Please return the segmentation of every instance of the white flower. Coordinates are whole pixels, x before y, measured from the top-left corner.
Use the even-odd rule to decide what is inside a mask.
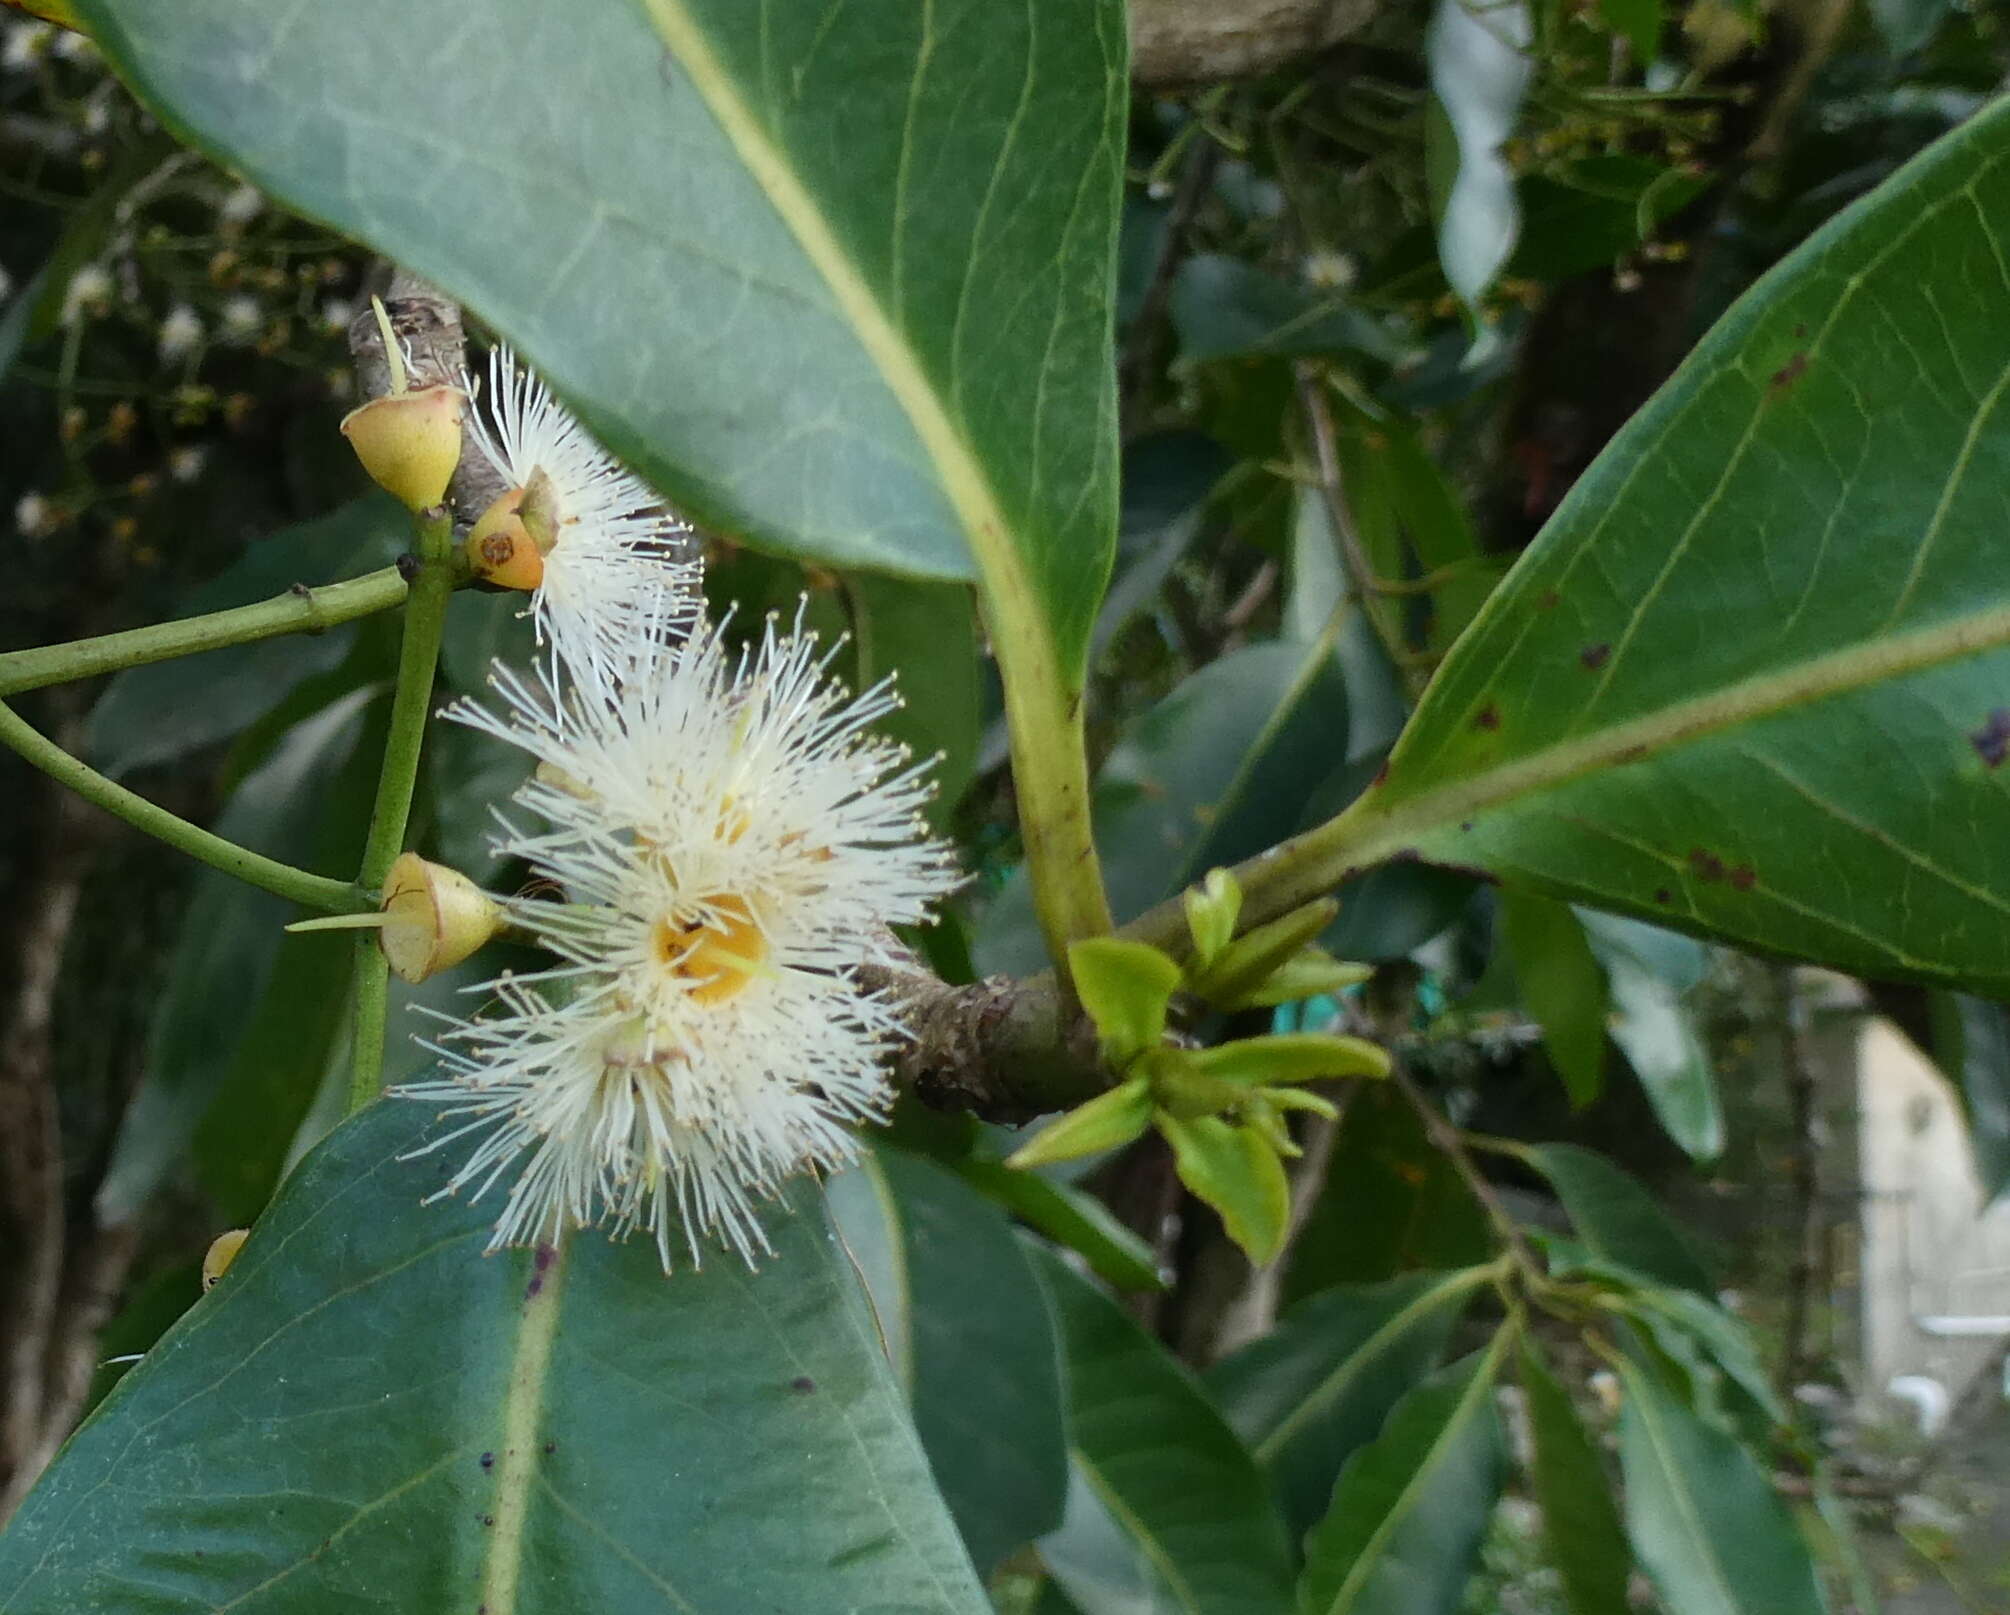
[[[38,493],[31,491],[19,497],[14,508],[14,520],[17,531],[24,537],[32,538],[40,536],[50,524],[51,510],[48,500]]]
[[[333,333],[345,332],[357,313],[357,305],[348,299],[338,298],[328,298],[322,303],[319,316],[322,328]]]
[[[676,1227],[696,1260],[707,1235],[752,1260],[767,1246],[753,1207],[791,1175],[841,1166],[857,1152],[852,1125],[882,1113],[890,1097],[882,1062],[902,1035],[890,1002],[859,984],[858,966],[889,957],[886,925],[918,922],[957,881],[946,851],[929,841],[918,811],[928,792],[921,767],[866,726],[898,703],[885,684],[854,700],[832,681],[812,638],[766,630],[758,649],[735,655],[710,625],[674,646],[660,632],[674,602],[632,628],[617,657],[588,662],[567,687],[547,668],[533,685],[497,671],[506,715],[463,704],[450,715],[523,748],[541,765],[516,800],[544,820],[544,829],[509,828],[496,850],[523,859],[563,893],[563,902],[515,901],[512,916],[561,958],[550,972],[488,983],[494,1013],[455,1025],[436,1043],[446,1076],[399,1090],[474,1118],[428,1148],[474,1133],[483,1135],[444,1193],[515,1174],[491,1246],[553,1239],[567,1227],[606,1220],[618,1235],[648,1228],[667,1272]]]
[[[84,64],[96,61],[98,54],[94,42],[82,33],[67,28],[59,31],[50,48],[55,55],[74,64]]]
[[[0,46],[0,67],[19,69],[31,66],[48,47],[56,29],[47,22],[13,21],[8,27],[4,46]]]
[[[249,184],[239,182],[218,206],[218,219],[227,226],[241,227],[255,217],[262,210],[265,200],[261,192]]]
[[[102,263],[92,262],[80,267],[72,276],[66,288],[60,312],[60,322],[66,325],[74,324],[87,313],[101,314],[108,305],[115,286],[110,272]]]
[[[161,324],[158,336],[158,351],[162,362],[172,362],[193,351],[202,341],[204,329],[201,321],[190,306],[179,302],[172,307]]]
[[[533,615],[540,638],[555,637],[615,652],[630,624],[651,610],[667,588],[693,618],[698,610],[698,568],[682,558],[690,543],[690,528],[667,509],[653,491],[612,459],[537,378],[519,365],[510,349],[499,346],[489,354],[487,420],[480,411],[470,411],[469,426],[481,451],[512,490],[525,490],[541,470],[553,505],[554,533],[533,597]]]
[[[185,484],[194,482],[201,474],[206,464],[208,449],[203,445],[187,445],[172,449],[167,456],[168,473],[175,482]]]
[[[257,336],[263,321],[263,311],[257,299],[249,294],[240,293],[228,298],[221,307],[220,331],[227,340],[248,341]]]

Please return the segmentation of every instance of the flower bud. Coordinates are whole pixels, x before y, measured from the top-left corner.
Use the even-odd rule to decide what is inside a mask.
[[[474,577],[504,588],[533,591],[543,582],[545,558],[523,514],[527,490],[519,488],[506,491],[489,506],[468,534],[464,548]]]
[[[206,1293],[220,1280],[231,1265],[248,1236],[249,1230],[240,1228],[228,1231],[218,1236],[211,1244],[206,1252],[201,1265],[202,1290]]]
[[[340,426],[369,475],[415,513],[440,505],[460,458],[462,442],[462,410],[466,396],[457,388],[441,384],[388,394],[366,402],[345,416]]]
[[[394,975],[414,985],[470,956],[504,927],[504,915],[498,904],[458,871],[426,861],[408,850],[395,861],[387,878],[380,910],[383,919],[378,941]]]

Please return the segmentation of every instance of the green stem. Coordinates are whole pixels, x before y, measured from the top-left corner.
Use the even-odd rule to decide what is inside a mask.
[[[47,739],[4,704],[0,704],[0,741],[75,793],[146,833],[177,848],[216,869],[306,907],[336,913],[351,912],[369,906],[356,887],[262,856],[196,825],[148,801],[93,770]]]
[[[443,508],[419,516],[417,564],[407,599],[392,712],[375,801],[357,886],[373,894],[381,889],[405,841],[448,604],[456,581],[451,515]],[[357,938],[354,981],[354,1039],[349,1110],[353,1114],[376,1098],[381,1087],[388,995],[388,966],[375,935],[366,931]]]
[[[79,641],[0,654],[0,696],[209,650],[297,632],[318,632],[396,606],[406,597],[407,584],[394,566],[350,580],[316,588],[297,586],[288,593],[254,604]]]

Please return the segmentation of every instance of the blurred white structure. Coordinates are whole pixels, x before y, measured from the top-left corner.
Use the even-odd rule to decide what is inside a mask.
[[[1902,1417],[1932,1435],[1978,1373],[1990,1368],[2010,1344],[2010,1199],[1988,1209],[1972,1163],[1959,1101],[1939,1073],[1902,1034],[1881,1018],[1865,1018],[1854,1027],[1860,1194],[1861,1411],[1870,1418]]]

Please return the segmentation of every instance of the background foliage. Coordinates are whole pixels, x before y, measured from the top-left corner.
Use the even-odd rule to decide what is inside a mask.
[[[0,1609],[302,1607],[378,1587],[393,1538],[414,1609],[481,1587],[498,1608],[727,1608],[752,1577],[776,1604],[1042,1611],[1768,1611],[1869,1606],[1797,1387],[1837,1378],[1793,1160],[1815,1146],[1795,1080],[1793,979],[1694,932],[1871,975],[1962,1085],[1990,1188],[2008,1161],[2002,1011],[2004,976],[2000,651],[1957,661],[1940,641],[1999,617],[2005,116],[1979,113],[2010,65],[2000,17],[1943,1],[1388,7],[1320,51],[1125,94],[1116,6],[949,7],[938,32],[796,5],[509,6],[472,31],[459,7],[399,7],[397,50],[345,12],[308,8],[281,50],[262,6],[88,3],[85,16],[150,115],[79,36],[10,20],[0,54],[0,511],[13,519],[0,643],[24,647],[246,601],[385,565],[409,538],[337,448],[368,243],[462,295],[706,532],[711,595],[750,623],[802,593],[856,680],[901,675],[903,739],[944,756],[937,813],[977,876],[921,948],[950,980],[1046,962],[1018,809],[1050,789],[1057,722],[1022,723],[1010,770],[1005,688],[1049,721],[1085,688],[1094,836],[1119,921],[1357,801],[1385,864],[1347,879],[1326,945],[1382,967],[1365,990],[1199,1028],[1216,1036],[1345,1024],[1391,1044],[1410,1085],[1336,1084],[1342,1120],[1304,1129],[1287,1254],[1256,1275],[1153,1136],[1083,1170],[1012,1174],[1008,1132],[905,1102],[867,1163],[775,1225],[784,1261],[670,1284],[631,1250],[469,1262],[466,1208],[415,1218],[396,1156],[416,1120],[382,1106],[339,1133],[349,989],[327,938],[277,935],[287,906],[106,829],[6,760],[10,1118],[9,1399],[0,1455],[18,1498],[73,1419],[148,1355],[0,1539]],[[355,866],[388,709],[396,625],[378,619],[22,697],[37,722],[106,771],[257,848],[320,870]],[[429,853],[506,888],[482,835],[517,766],[444,729],[429,738],[414,834]],[[441,681],[461,693],[527,646],[508,599],[454,600]],[[1951,130],[1935,154],[1719,325],[1757,276]],[[271,1203],[238,1274],[193,1312],[202,1247]],[[1610,734],[1655,756],[1606,774],[1554,763]],[[1491,777],[1516,788],[1405,820],[1404,808]],[[1736,705],[1812,677],[1823,706]],[[1927,635],[1904,683],[1876,658]],[[474,967],[410,995],[442,1004]],[[425,1058],[399,1037],[387,1077]]]

